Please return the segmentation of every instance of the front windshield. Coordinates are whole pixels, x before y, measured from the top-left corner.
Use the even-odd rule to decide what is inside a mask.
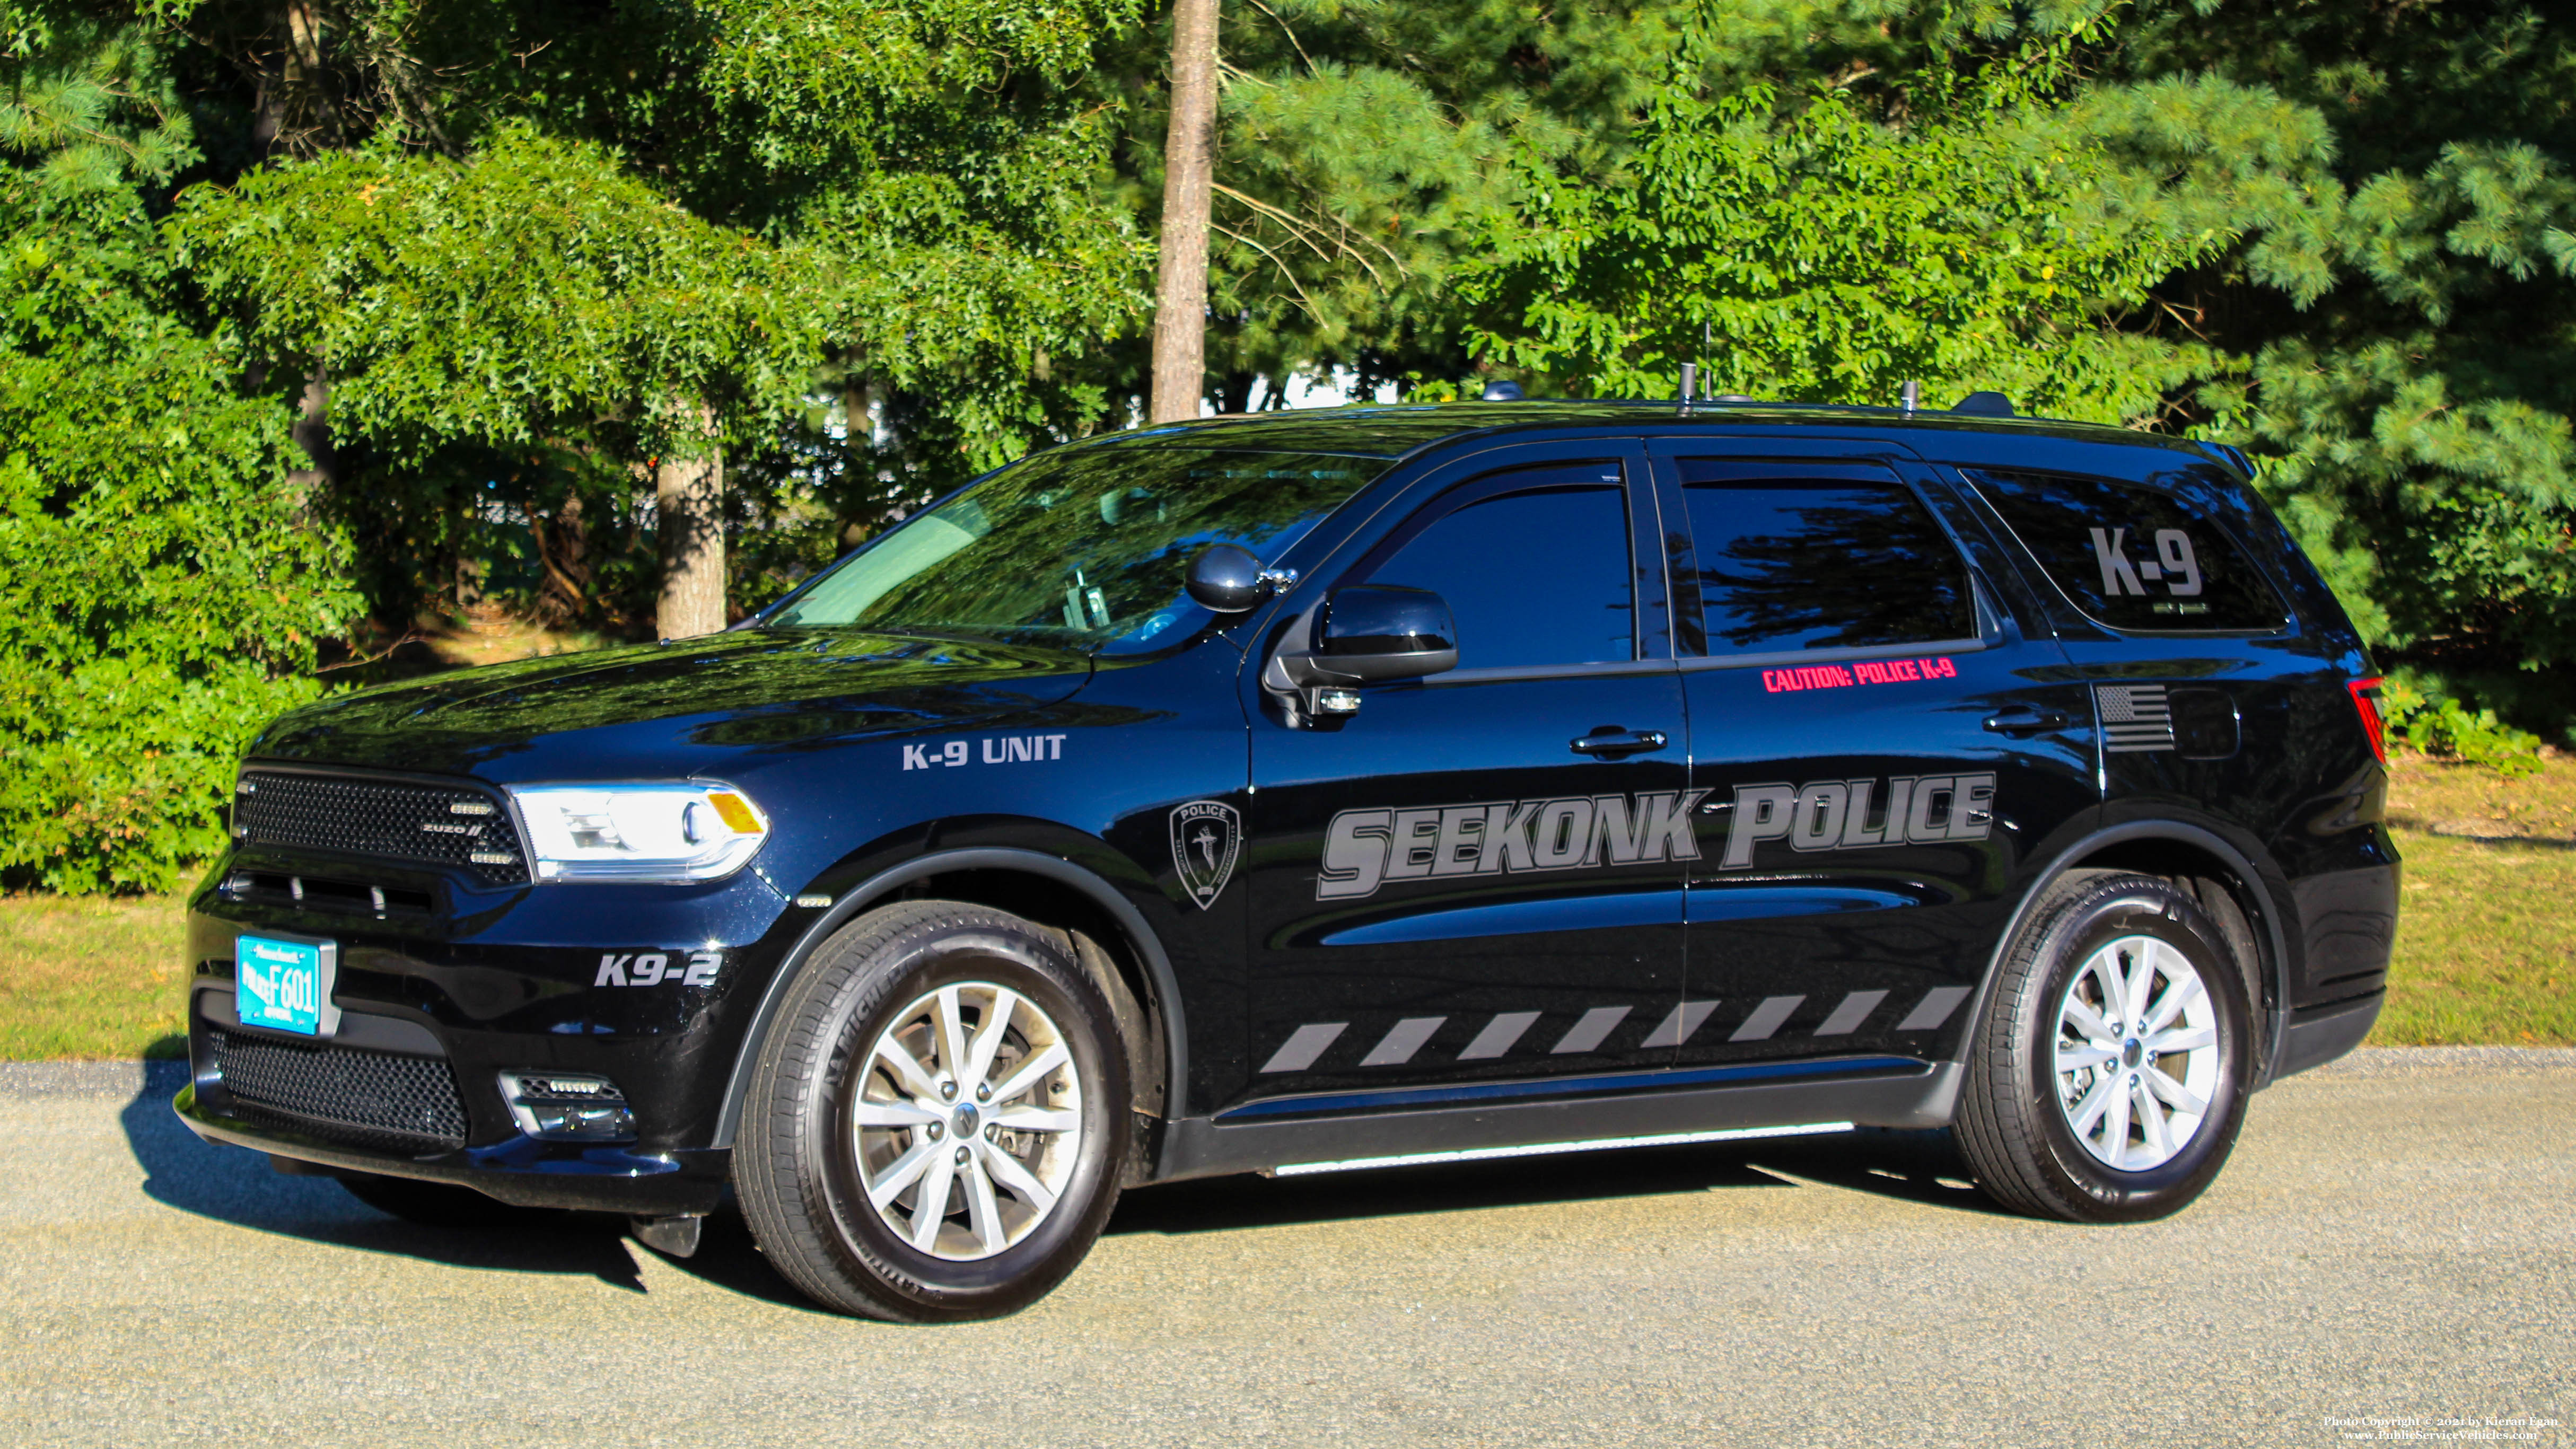
[[[1270,563],[1313,524],[1389,466],[1384,459],[1322,454],[1113,445],[1041,454],[908,521],[822,576],[765,623],[772,627],[854,627],[891,632],[970,632],[1119,652],[1165,647],[1189,638],[1208,617],[1183,591],[1188,562],[1210,543],[1233,542]]]

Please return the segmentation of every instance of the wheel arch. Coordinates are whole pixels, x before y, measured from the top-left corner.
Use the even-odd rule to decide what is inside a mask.
[[[2199,894],[2198,883],[2206,881],[2223,891],[2246,920],[2270,998],[2251,1003],[2264,1020],[2264,1046],[2252,1086],[2268,1085],[2286,1044],[2292,961],[2282,906],[2256,862],[2216,832],[2186,822],[2170,820],[2131,821],[2099,829],[2069,844],[2034,876],[1997,939],[1977,988],[1958,1058],[1963,1061],[1972,1053],[2008,952],[2042,895],[2070,870],[2118,869],[2175,879]]]
[[[1187,1079],[1187,1033],[1177,981],[1164,948],[1134,904],[1099,875],[1060,857],[1033,850],[1004,847],[978,847],[936,851],[889,866],[849,889],[797,939],[770,977],[748,1028],[737,1046],[720,1109],[713,1148],[732,1148],[740,1125],[752,1072],[789,986],[816,949],[851,920],[910,891],[1005,909],[1040,924],[1088,937],[1107,956],[1162,1042],[1162,1101],[1166,1118],[1180,1113]]]

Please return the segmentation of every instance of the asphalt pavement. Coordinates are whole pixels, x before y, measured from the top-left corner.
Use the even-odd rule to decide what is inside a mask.
[[[364,1208],[329,1181],[273,1175],[256,1154],[200,1145],[166,1109],[176,1080],[129,1066],[0,1066],[0,1444],[836,1445],[1003,1449],[1112,1445],[2084,1444],[2576,1443],[2576,1051],[2370,1051],[2258,1096],[2232,1163],[2205,1199],[2175,1220],[2113,1229],[2040,1224],[1991,1211],[1933,1139],[1888,1135],[1588,1155],[1283,1180],[1229,1179],[1132,1192],[1088,1262],[1056,1294],[1014,1319],[938,1330],[871,1325],[809,1308],[768,1269],[737,1220],[718,1220],[698,1258],[659,1258],[601,1220],[552,1215],[482,1236],[413,1227]]]

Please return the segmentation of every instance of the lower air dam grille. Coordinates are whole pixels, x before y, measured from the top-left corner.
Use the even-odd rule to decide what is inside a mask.
[[[324,1045],[309,1046],[211,1030],[207,1039],[224,1087],[249,1116],[270,1120],[318,1138],[411,1154],[460,1148],[465,1143],[467,1120],[450,1066],[444,1061]]]

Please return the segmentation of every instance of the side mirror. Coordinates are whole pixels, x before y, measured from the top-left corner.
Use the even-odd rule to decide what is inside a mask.
[[[1255,555],[1237,545],[1221,543],[1208,546],[1191,563],[1184,588],[1192,601],[1217,614],[1239,614],[1253,609],[1270,596],[1272,585]]]
[[[1336,590],[1327,600],[1319,627],[1315,663],[1332,674],[1365,682],[1413,678],[1454,669],[1459,661],[1453,612],[1437,592],[1422,589],[1380,585],[1359,585]]]

